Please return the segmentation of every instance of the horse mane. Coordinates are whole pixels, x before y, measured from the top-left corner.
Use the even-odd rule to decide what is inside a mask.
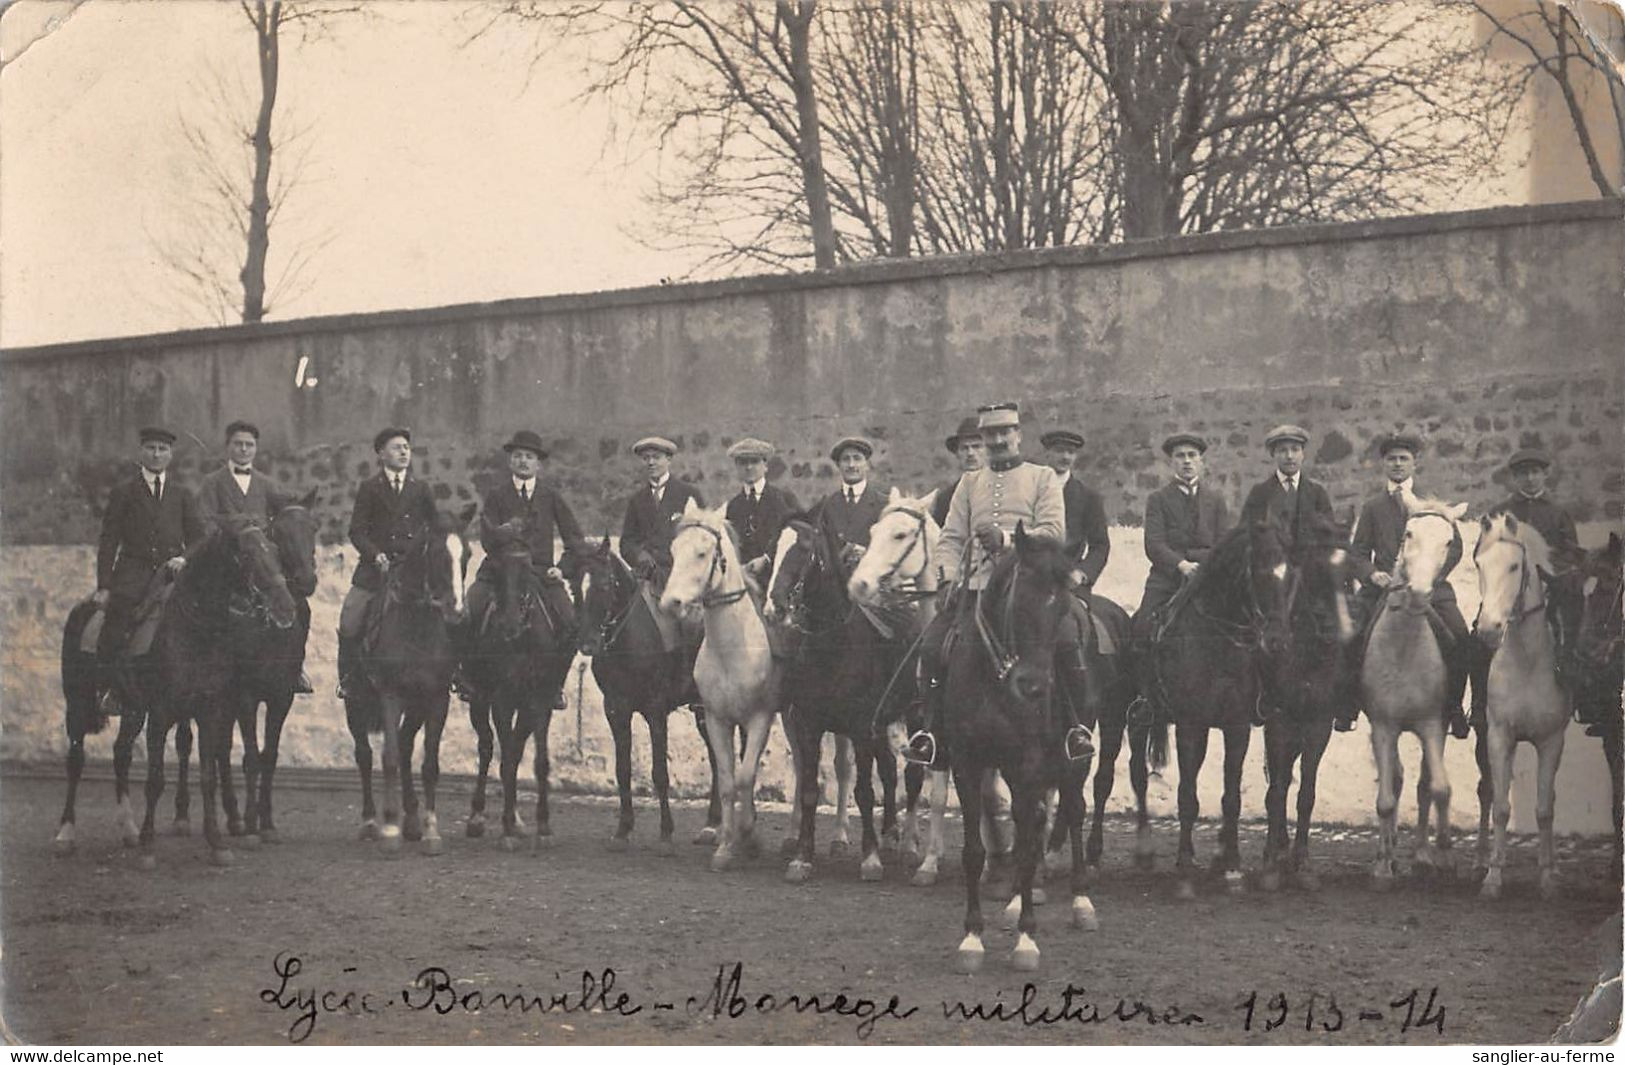
[[[1193,597],[1205,590],[1207,586],[1219,581],[1231,579],[1239,568],[1242,558],[1250,545],[1253,526],[1249,524],[1239,524],[1224,534],[1213,549],[1208,562],[1200,566],[1191,581],[1190,593]]]

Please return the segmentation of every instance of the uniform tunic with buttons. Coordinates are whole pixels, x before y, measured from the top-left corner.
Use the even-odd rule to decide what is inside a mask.
[[[990,467],[966,473],[953,494],[939,544],[943,575],[949,582],[961,579],[960,567],[966,544],[973,542],[975,529],[991,521],[1011,539],[1019,522],[1028,535],[1047,537],[1060,544],[1065,532],[1066,511],[1061,481],[1052,468],[1029,462],[1021,462],[1001,468]],[[970,565],[964,586],[974,591],[986,588],[992,569],[991,558],[978,543],[971,548]]]

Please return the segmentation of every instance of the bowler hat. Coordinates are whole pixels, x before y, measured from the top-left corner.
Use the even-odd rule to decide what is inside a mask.
[[[1379,441],[1378,449],[1380,456],[1385,456],[1392,450],[1400,449],[1409,450],[1414,456],[1422,451],[1422,442],[1418,435],[1408,432],[1393,432],[1386,435]]]
[[[828,454],[832,462],[839,462],[841,454],[848,449],[856,449],[862,452],[866,458],[872,458],[874,449],[872,443],[865,438],[858,436],[846,436],[837,441]]]
[[[1306,446],[1309,438],[1307,431],[1297,425],[1289,424],[1284,424],[1276,427],[1267,434],[1265,440],[1266,450],[1273,449],[1276,444],[1282,442],[1295,442],[1302,446]]]
[[[148,442],[161,442],[166,444],[173,445],[177,439],[174,433],[164,428],[151,426],[140,429],[139,434],[140,442],[144,444]]]
[[[397,436],[403,438],[410,444],[412,435],[408,429],[401,427],[388,427],[377,433],[373,440],[374,451],[381,451],[388,442]]]
[[[961,420],[956,432],[945,439],[945,445],[948,451],[957,453],[959,442],[966,437],[979,438],[979,423],[977,417],[969,416]]]
[[[503,445],[503,451],[510,453],[517,449],[529,450],[540,459],[546,459],[549,453],[545,448],[539,435],[532,431],[522,429],[515,432],[511,440]]]
[[[1078,433],[1071,430],[1060,429],[1049,431],[1041,436],[1040,441],[1041,445],[1046,448],[1061,447],[1079,450],[1083,448],[1085,442],[1083,437]]]
[[[1162,443],[1161,448],[1165,454],[1171,456],[1175,448],[1186,445],[1193,447],[1200,453],[1204,454],[1208,447],[1207,442],[1201,437],[1191,433],[1181,432],[1169,436]]]

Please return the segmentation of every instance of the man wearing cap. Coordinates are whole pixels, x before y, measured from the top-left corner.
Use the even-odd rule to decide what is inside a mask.
[[[115,693],[120,671],[117,659],[128,639],[137,608],[156,574],[162,569],[174,576],[185,566],[185,555],[205,538],[205,530],[195,497],[183,486],[172,483],[167,468],[172,459],[175,435],[167,429],[151,427],[140,430],[140,472],[112,488],[103,518],[97,554],[97,587],[92,599],[106,610],[97,647],[105,689],[102,706],[105,712],[117,712],[119,696]]]
[[[252,423],[238,419],[226,426],[227,459],[225,465],[202,478],[198,493],[199,512],[206,531],[211,531],[226,517],[243,514],[267,529],[276,513],[293,502],[293,497],[280,492],[270,486],[266,477],[253,468],[261,431]],[[295,599],[301,631],[308,635],[310,617],[308,600],[305,595],[295,594]],[[307,694],[314,691],[307,675],[301,667],[294,689],[295,694]],[[305,644],[301,640],[299,647],[302,657]]]
[[[1567,686],[1573,685],[1575,670],[1570,651],[1578,631],[1585,604],[1580,578],[1583,555],[1578,546],[1575,523],[1568,513],[1549,498],[1546,487],[1553,459],[1540,448],[1527,448],[1513,453],[1507,465],[1515,491],[1513,495],[1490,510],[1489,515],[1507,513],[1534,527],[1548,544],[1556,573],[1548,576],[1549,616],[1556,641],[1558,678]],[[1473,724],[1482,721],[1487,690],[1489,655],[1478,654],[1473,665]]]
[[[341,608],[338,655],[338,696],[343,699],[352,691],[358,644],[367,607],[373,595],[382,589],[389,567],[404,556],[415,540],[427,533],[437,519],[431,487],[410,474],[412,447],[409,429],[389,426],[376,434],[372,444],[383,468],[358,486],[348,534],[360,555],[350,589]]]
[[[626,509],[620,543],[620,555],[643,576],[651,580],[657,593],[662,590],[672,567],[671,546],[675,529],[690,498],[699,506],[705,506],[700,492],[670,475],[671,462],[677,451],[677,445],[664,437],[650,436],[638,440],[631,450],[644,464],[646,480],[630,497]]]
[[[727,503],[724,515],[740,534],[740,555],[746,570],[765,588],[769,581],[778,539],[787,520],[802,509],[792,493],[767,482],[767,468],[774,449],[768,442],[754,438],[745,438],[732,445],[727,452],[735,465],[741,488]]]
[[[939,528],[945,524],[952,497],[964,475],[985,466],[986,449],[982,439],[977,417],[973,415],[961,420],[956,433],[946,438],[945,443],[948,451],[958,459],[960,475],[939,489],[932,506],[931,513]]]
[[[471,643],[483,625],[498,582],[498,567],[492,557],[508,550],[523,550],[527,556],[553,623],[574,629],[574,608],[561,570],[554,562],[555,533],[564,546],[564,560],[579,556],[585,549],[585,541],[578,522],[563,497],[552,487],[539,483],[537,474],[549,454],[537,433],[522,428],[504,445],[510,474],[485,495],[481,509],[481,541],[486,553],[466,598],[465,643]],[[460,693],[476,696],[473,676],[460,670],[456,683]],[[564,708],[561,694],[554,692],[554,709]]]
[[[1065,543],[1072,555],[1074,579],[1082,595],[1095,584],[1108,561],[1110,547],[1104,503],[1100,495],[1080,482],[1073,474],[1073,467],[1085,442],[1080,433],[1063,429],[1046,432],[1040,439],[1047,463],[1061,480],[1066,513]]]
[[[950,628],[973,610],[977,595],[987,586],[997,558],[1009,547],[1018,524],[1029,536],[1046,537],[1061,544],[1065,526],[1065,504],[1060,481],[1050,467],[1024,461],[1020,454],[1019,408],[1012,402],[981,407],[978,420],[987,450],[988,467],[965,474],[954,494],[939,544],[944,592],[958,600],[945,602],[922,637],[920,667],[925,689],[927,727],[911,736],[905,758],[928,765],[936,758],[936,733],[940,731],[943,694],[941,688],[941,646]],[[1070,725],[1063,744],[1067,758],[1077,761],[1093,757],[1092,720],[1098,709],[1088,688],[1078,625],[1062,624],[1055,659],[1061,691],[1055,707]]]
[[[1378,444],[1386,476],[1384,491],[1364,502],[1351,537],[1350,554],[1351,572],[1363,584],[1358,597],[1366,612],[1366,634],[1377,615],[1383,594],[1392,583],[1408,517],[1402,497],[1419,495],[1414,486],[1414,474],[1423,443],[1415,434],[1400,432],[1386,435]],[[1459,552],[1444,565],[1430,596],[1430,605],[1449,635],[1448,645],[1440,645],[1447,671],[1446,691],[1442,711],[1455,738],[1465,738],[1471,733],[1461,703],[1474,658],[1472,643],[1447,576],[1459,560]],[[1350,731],[1357,715],[1355,691],[1358,686],[1365,645],[1363,638],[1354,641],[1349,697],[1339,698],[1340,710],[1334,726],[1340,731]]]
[[[1319,516],[1329,521],[1335,521],[1329,494],[1323,485],[1302,476],[1302,465],[1308,440],[1307,431],[1295,425],[1285,424],[1272,429],[1266,436],[1265,447],[1275,466],[1274,475],[1254,486],[1248,495],[1241,512],[1240,523],[1272,522],[1284,533],[1289,550],[1297,545],[1300,528],[1307,520]]]
[[[840,472],[842,486],[817,503],[818,521],[836,546],[844,572],[849,574],[869,544],[870,530],[887,503],[888,495],[869,480],[873,443],[861,436],[849,436],[838,440],[828,453]]]
[[[1163,440],[1162,448],[1174,475],[1172,482],[1152,493],[1147,500],[1144,521],[1144,548],[1151,566],[1134,620],[1135,633],[1143,638],[1149,635],[1156,615],[1210,556],[1214,547],[1230,526],[1227,507],[1221,493],[1201,484],[1207,446],[1206,440],[1192,433],[1176,433]]]

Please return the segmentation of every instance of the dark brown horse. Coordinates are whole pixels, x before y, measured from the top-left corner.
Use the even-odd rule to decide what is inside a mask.
[[[1197,784],[1211,732],[1217,728],[1224,736],[1224,785],[1219,850],[1212,865],[1231,891],[1240,891],[1244,885],[1238,839],[1243,765],[1250,740],[1254,708],[1260,696],[1260,672],[1263,659],[1280,654],[1288,647],[1285,608],[1289,565],[1279,532],[1272,524],[1260,523],[1240,526],[1225,536],[1176,600],[1176,610],[1161,639],[1144,654],[1141,667],[1141,689],[1160,699],[1174,724],[1179,777],[1178,798],[1180,833],[1176,860],[1181,898],[1195,897],[1195,853],[1192,836],[1199,811]]]
[[[1587,552],[1583,572],[1585,599],[1583,618],[1575,644],[1575,658],[1579,668],[1576,698],[1580,719],[1586,723],[1589,734],[1601,737],[1612,781],[1614,837],[1614,873],[1619,875],[1625,836],[1622,832],[1622,815],[1625,811],[1625,759],[1622,755],[1622,691],[1625,687],[1625,606],[1621,606],[1625,579],[1622,575],[1622,551],[1620,535],[1611,532],[1607,547]]]
[[[487,565],[496,566],[496,590],[490,619],[469,641],[463,666],[477,693],[469,701],[469,715],[481,742],[481,769],[468,825],[469,836],[482,835],[486,773],[491,746],[482,726],[493,726],[501,755],[500,772],[503,793],[502,846],[512,851],[525,831],[517,812],[518,772],[528,743],[534,740],[534,769],[538,798],[532,846],[539,848],[551,839],[548,801],[550,768],[548,742],[554,695],[559,689],[576,653],[576,621],[567,592],[549,596],[543,585],[549,578],[536,573],[522,536],[492,541]],[[469,618],[467,624],[481,626],[483,619]]]
[[[345,698],[347,722],[355,744],[355,755],[363,786],[362,840],[377,839],[384,853],[399,852],[402,836],[422,840],[424,854],[439,854],[443,848],[435,810],[439,744],[448,710],[456,653],[450,629],[464,614],[464,577],[470,552],[462,535],[476,508],[470,505],[458,519],[441,512],[432,527],[389,569],[383,587],[370,602],[363,625],[359,677]],[[383,732],[383,823],[379,826],[372,790],[372,754],[368,732]],[[423,781],[425,814],[420,818],[411,772],[411,761],[416,734],[424,731]]]
[[[1307,890],[1319,889],[1319,880],[1306,861],[1319,766],[1330,738],[1340,692],[1345,691],[1350,664],[1346,649],[1357,633],[1348,600],[1347,532],[1335,523],[1322,517],[1301,528],[1290,559],[1286,609],[1289,620],[1289,641],[1284,653],[1265,660],[1264,699],[1271,709],[1264,727],[1268,787],[1265,799],[1268,827],[1261,883],[1266,890],[1277,890],[1284,881],[1292,881]],[[1289,841],[1287,801],[1295,767],[1299,774],[1296,837]]]

